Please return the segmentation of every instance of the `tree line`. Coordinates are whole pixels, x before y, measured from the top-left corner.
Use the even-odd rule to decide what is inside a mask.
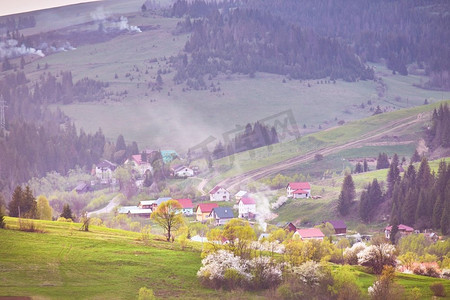
[[[230,140],[224,143],[220,142],[216,145],[212,153],[213,159],[219,159],[223,157],[231,155],[235,153],[243,152],[265,146],[268,146],[279,142],[278,135],[275,127],[270,127],[257,122],[253,125],[249,123],[245,126],[244,132],[238,134]]]

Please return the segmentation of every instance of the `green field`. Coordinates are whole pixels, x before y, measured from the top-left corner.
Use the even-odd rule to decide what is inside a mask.
[[[168,243],[153,237],[147,245],[139,240],[141,234],[92,226],[90,232],[83,232],[78,230],[81,224],[46,221],[34,221],[44,229],[46,233],[29,233],[16,230],[18,222],[16,218],[6,218],[8,230],[0,229],[0,271],[0,296],[28,296],[39,299],[136,299],[141,287],[152,288],[158,298],[172,298],[195,299],[203,298],[220,299],[264,299],[264,291],[256,293],[243,292],[237,293],[206,289],[200,285],[195,274],[201,265],[200,251],[190,248],[182,251],[177,243]],[[424,299],[429,299],[431,292],[429,288],[430,283],[440,281],[446,286],[447,295],[450,291],[449,281],[420,276],[399,274],[397,281],[408,290],[414,287],[420,288]],[[367,295],[367,289],[376,278],[356,266],[354,270],[363,293]]]

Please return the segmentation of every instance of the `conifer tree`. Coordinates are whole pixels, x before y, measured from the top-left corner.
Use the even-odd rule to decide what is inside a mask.
[[[388,189],[387,193],[388,197],[391,197],[392,193],[395,183],[399,182],[401,178],[400,179],[399,164],[398,155],[394,154],[392,161],[390,165],[388,174],[387,179],[388,185]]]
[[[66,203],[65,205],[64,203],[63,210],[60,216],[67,219],[73,219],[71,220],[75,219],[73,218],[71,209],[69,205],[69,204]]]
[[[396,240],[395,237],[398,232],[398,222],[397,218],[394,218],[392,223],[391,226],[392,226],[391,229],[390,236],[389,238],[392,244],[395,244]]]
[[[363,170],[364,172],[368,172],[369,170],[368,164],[366,159],[364,159],[363,166]]]
[[[410,162],[411,164],[413,163],[420,162],[421,160],[421,158],[417,150],[416,149],[412,157],[411,158]]]
[[[417,173],[416,180],[417,187],[420,189],[425,188],[431,188],[433,181],[433,177],[429,166],[428,161],[425,157],[423,157],[418,171]]]
[[[12,198],[8,206],[9,210],[9,216],[14,217],[19,217],[19,211],[21,215],[23,212],[23,208],[21,209],[20,207],[23,201],[22,199],[23,197],[22,193],[23,194],[21,186],[17,185],[13,193]]]
[[[339,196],[338,203],[338,210],[340,214],[344,216],[348,214],[349,211],[348,211],[355,197],[355,188],[353,180],[351,175],[349,173],[344,179],[343,185]]]

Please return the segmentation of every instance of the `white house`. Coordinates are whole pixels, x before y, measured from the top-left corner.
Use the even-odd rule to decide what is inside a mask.
[[[248,197],[244,197],[239,200],[238,205],[239,217],[242,218],[249,218],[249,217],[253,218],[256,214],[256,201],[253,199]]]
[[[246,196],[247,195],[247,191],[242,191],[243,190],[239,191],[239,192],[235,194],[235,198],[236,200],[240,200],[241,198]]]
[[[173,169],[173,175],[177,177],[190,177],[194,176],[194,170],[188,167],[184,166],[178,166],[174,168]]]
[[[311,196],[311,188],[309,183],[307,182],[292,182],[288,184],[286,188],[288,198],[310,198]]]
[[[193,205],[191,199],[185,198],[187,199],[174,199],[179,202],[179,203],[182,207],[182,211],[183,215],[189,216],[193,215]]]
[[[94,174],[101,182],[105,184],[109,183],[113,181],[113,173],[117,167],[117,165],[107,160],[103,160],[103,161],[96,165],[94,170],[95,174]]]
[[[136,155],[132,155],[131,159],[126,161],[126,163],[130,163],[133,167],[140,175],[144,175],[147,171],[153,172],[153,169],[150,163],[146,161],[142,161],[141,153]]]
[[[217,186],[209,192],[210,196],[210,201],[229,201],[230,199],[230,193],[225,189],[219,186]]]

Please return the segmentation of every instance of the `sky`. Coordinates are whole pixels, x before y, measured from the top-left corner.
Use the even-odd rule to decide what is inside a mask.
[[[79,3],[88,2],[99,1],[101,0],[0,0],[0,16],[10,15],[13,14],[31,11],[50,8],[55,7],[62,6]]]

